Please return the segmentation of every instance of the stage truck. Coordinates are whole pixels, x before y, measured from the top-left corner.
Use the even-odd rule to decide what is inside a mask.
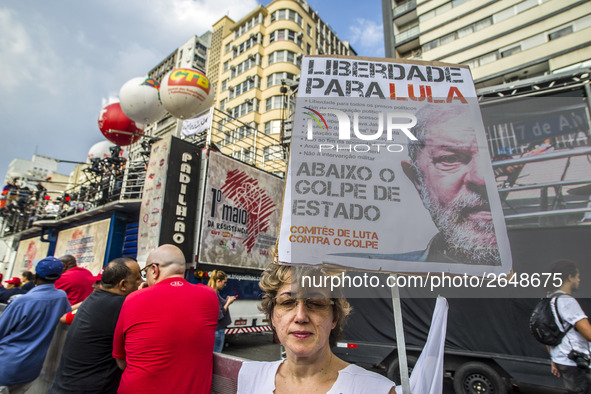
[[[180,247],[191,266],[187,273],[187,279],[193,282],[207,284],[212,270],[223,270],[228,276],[227,286],[219,293],[223,296],[237,296],[237,300],[230,306],[231,324],[226,330],[227,335],[271,331],[264,314],[258,310],[261,294],[258,284],[261,271],[272,261],[271,251],[275,246],[278,230],[284,183],[282,178],[220,153],[210,146],[195,145],[180,139],[172,137],[153,144],[146,174],[138,232],[138,261],[145,261],[149,252],[159,245],[169,243]]]
[[[574,295],[587,313],[591,313],[591,267],[588,263],[591,255],[591,160],[589,68],[478,90],[479,97],[497,184],[505,215],[513,261],[513,282],[495,282],[497,293],[468,292],[448,297],[449,309],[444,364],[445,375],[452,378],[456,393],[505,393],[513,387],[529,387],[563,388],[563,382],[551,374],[549,355],[544,345],[535,341],[529,331],[529,318],[535,305],[548,289],[543,286],[551,263],[560,259],[571,259],[579,264],[582,288]],[[383,367],[388,377],[400,382],[391,296],[387,291],[372,298],[350,298],[354,310],[345,329],[345,339],[335,347],[335,354],[349,362]],[[428,297],[410,289],[400,289],[403,321],[409,366],[411,370],[425,344],[438,291]],[[537,272],[540,282],[534,280]]]

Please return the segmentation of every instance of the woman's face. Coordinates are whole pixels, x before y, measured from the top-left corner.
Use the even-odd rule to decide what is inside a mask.
[[[311,310],[307,308],[302,300],[296,300],[298,301],[291,310],[284,308],[279,305],[280,301],[275,305],[272,315],[272,323],[275,328],[278,337],[280,341],[286,349],[287,353],[297,357],[312,357],[329,346],[329,338],[331,331],[336,325],[334,321],[333,307],[329,305],[325,308],[320,308],[316,307]],[[281,286],[277,294],[279,300],[288,300],[292,297],[297,299],[297,295],[292,295],[290,282],[288,281]],[[323,295],[319,293],[319,298],[322,299]]]
[[[216,289],[219,291],[223,289],[226,286],[227,282],[227,278],[223,280],[218,279],[217,281],[216,279]]]

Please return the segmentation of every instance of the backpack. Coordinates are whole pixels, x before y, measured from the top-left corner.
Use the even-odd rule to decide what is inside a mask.
[[[537,341],[550,346],[556,346],[561,343],[562,340],[566,334],[572,327],[572,325],[563,331],[561,329],[556,323],[552,309],[551,301],[565,294],[560,294],[550,297],[542,298],[535,307],[531,316],[529,325],[530,331]],[[563,321],[557,309],[557,303],[556,306],[556,315],[561,325],[564,326]]]

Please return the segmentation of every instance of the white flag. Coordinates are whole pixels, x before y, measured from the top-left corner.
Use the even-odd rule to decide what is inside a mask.
[[[442,297],[438,297],[436,303],[427,340],[419,358],[414,367],[410,377],[410,389],[411,393],[420,394],[441,394],[443,390],[443,372],[444,348],[446,335],[448,308],[448,304],[446,299]],[[397,386],[397,393],[402,393],[402,386]]]

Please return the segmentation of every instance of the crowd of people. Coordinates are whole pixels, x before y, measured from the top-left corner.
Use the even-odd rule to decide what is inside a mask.
[[[91,195],[88,187],[82,187],[75,193],[60,192],[57,196],[55,192],[48,191],[43,182],[38,182],[35,188],[30,188],[27,181],[15,178],[3,187],[0,199],[0,218],[2,218],[4,233],[12,233],[24,230],[30,227],[35,220],[54,220],[78,212],[90,209],[95,206],[91,201]]]
[[[49,393],[161,393],[172,389],[180,393],[212,393],[213,353],[223,348],[223,331],[229,320],[228,307],[236,297],[222,298],[218,293],[227,283],[227,275],[221,271],[212,272],[210,286],[189,283],[185,278],[185,257],[180,249],[172,245],[162,245],[149,254],[145,267],[141,270],[136,260],[130,257],[117,258],[106,265],[100,277],[93,276],[84,268],[76,266],[73,256],[47,257],[36,263],[33,289],[10,302],[0,317],[0,358],[4,361],[0,373],[0,391],[4,385],[10,393],[25,393],[39,375],[58,321],[71,322],[62,350],[58,368]],[[331,298],[322,291],[302,299],[299,290],[291,288],[291,268],[273,264],[262,274],[261,287],[265,293],[262,305],[275,333],[287,351],[287,360],[270,363],[244,363],[238,379],[238,393],[308,391],[312,388],[333,392],[394,392],[394,383],[384,377],[347,363],[334,355],[330,349],[338,339],[350,308],[345,298]]]
[[[82,171],[86,174],[86,181],[71,190],[60,192],[46,189],[52,185],[51,177],[36,183],[35,187],[30,186],[32,181],[25,177],[11,179],[3,188],[0,198],[0,216],[4,223],[4,232],[18,232],[30,227],[35,220],[55,220],[105,204],[120,199],[127,162],[124,158],[119,157],[118,153],[109,158],[95,158],[90,160],[90,165]],[[145,171],[144,165],[139,168],[134,167],[128,178],[128,186],[131,190],[129,198],[141,198],[141,188],[136,187],[143,179]]]
[[[8,305],[0,317],[0,393],[5,388],[10,394],[25,393],[39,376],[58,321],[70,324],[50,393],[160,393],[172,390],[179,393],[212,393],[213,353],[222,351],[224,330],[229,320],[228,307],[237,297],[220,297],[219,292],[227,283],[227,275],[221,271],[213,271],[208,285],[189,283],[185,278],[186,261],[183,252],[174,245],[162,245],[150,253],[143,270],[133,257],[121,257],[109,262],[98,277],[77,265],[74,256],[47,257],[37,262],[34,275],[27,271],[22,276],[9,279],[0,294],[9,292]],[[298,286],[292,266],[272,264],[262,273],[259,285],[263,292],[261,307],[274,333],[285,349],[286,359],[272,362],[243,362],[238,374],[237,393],[282,393],[305,392],[338,393],[396,393],[395,384],[386,378],[340,359],[331,351],[342,335],[344,325],[351,308],[347,300],[321,288],[305,289]],[[567,333],[561,344],[549,348],[553,374],[562,377],[569,393],[591,393],[591,377],[588,360],[585,369],[581,364],[588,353],[591,330],[587,317],[571,294],[581,285],[578,267],[570,261],[558,261],[551,269],[564,279],[560,287],[550,294],[557,319]],[[312,270],[305,275],[322,275],[319,271]]]

